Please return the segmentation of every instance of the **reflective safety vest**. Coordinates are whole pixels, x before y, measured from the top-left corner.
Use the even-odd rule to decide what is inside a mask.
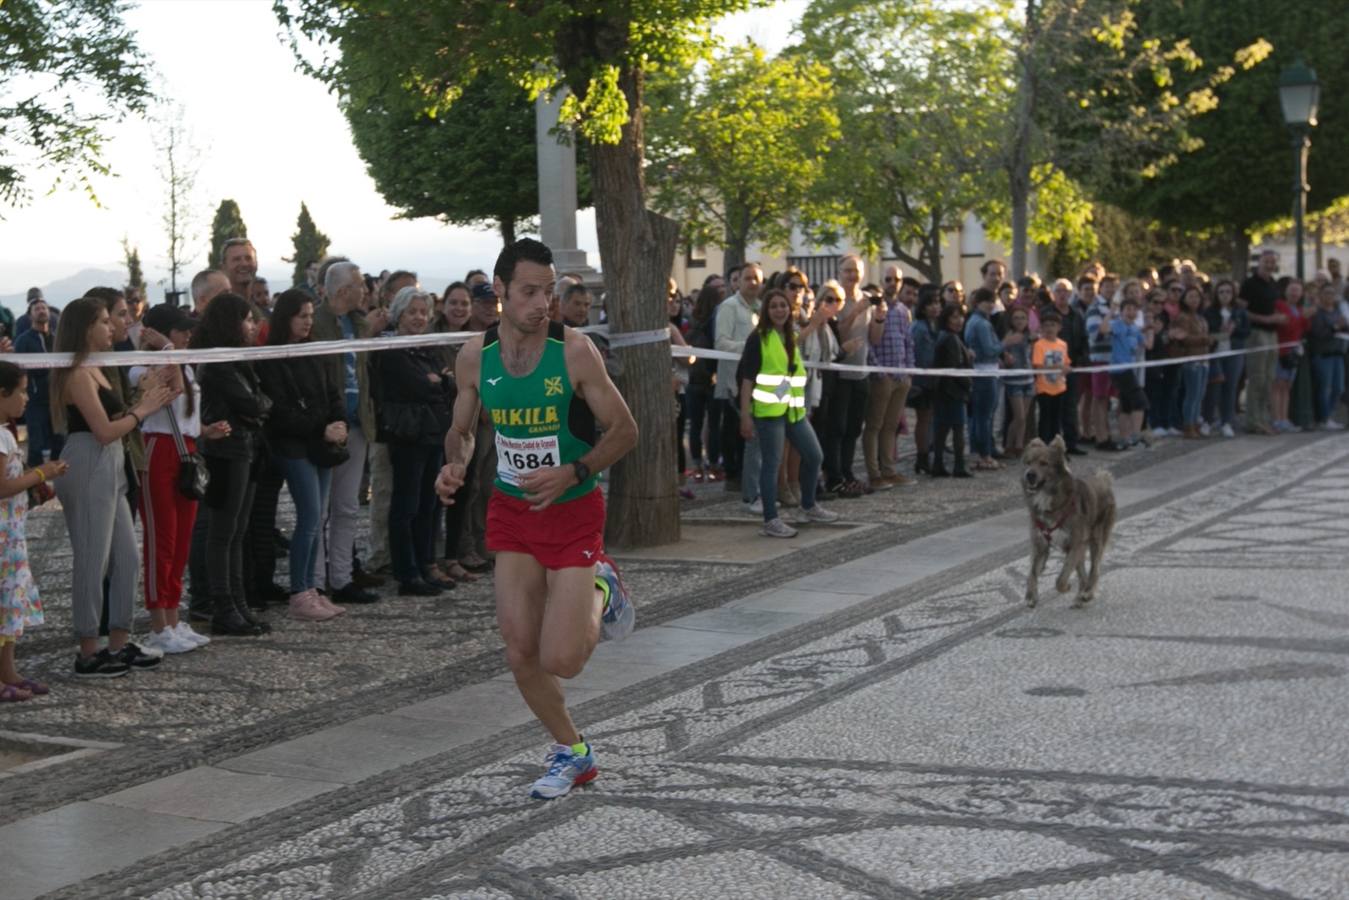
[[[804,419],[806,406],[805,391],[808,377],[798,349],[795,353],[790,368],[785,346],[780,333],[774,329],[760,337],[762,358],[752,394],[752,415],[757,418],[774,418],[786,415],[790,423]]]

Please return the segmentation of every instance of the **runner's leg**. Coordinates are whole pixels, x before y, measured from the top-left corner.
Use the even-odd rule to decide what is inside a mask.
[[[576,628],[573,619],[585,620],[583,616],[549,615],[549,574],[533,556],[516,552],[501,551],[497,553],[494,577],[498,623],[506,645],[508,661],[523,699],[558,744],[578,744],[581,739],[567,709],[558,676],[544,667],[540,648],[547,625],[561,628],[565,634],[570,624],[573,634],[587,632]],[[561,635],[549,635],[547,644],[549,649],[548,663],[555,668],[561,668],[566,645]],[[581,659],[582,666],[593,646],[593,638]],[[593,571],[589,575],[590,591],[594,594]],[[598,631],[598,613],[596,609],[594,631]],[[558,604],[560,610],[577,604]]]

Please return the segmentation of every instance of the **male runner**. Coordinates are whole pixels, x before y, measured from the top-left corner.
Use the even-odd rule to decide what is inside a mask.
[[[479,404],[489,412],[494,426],[498,467],[487,519],[487,547],[496,553],[495,582],[498,621],[506,646],[508,661],[524,700],[555,740],[547,755],[547,771],[532,787],[533,798],[556,799],[598,775],[593,750],[576,729],[566,706],[560,680],[580,674],[599,639],[622,638],[632,631],[636,614],[614,566],[602,549],[606,507],[595,476],[634,447],[638,430],[625,402],[607,375],[598,351],[585,335],[548,320],[548,308],[555,281],[551,249],[534,239],[521,239],[503,250],[494,269],[494,289],[502,300],[500,323],[464,344],[456,364],[457,396],[452,424],[445,441],[446,462],[435,488],[447,505],[463,483],[472,455]]]

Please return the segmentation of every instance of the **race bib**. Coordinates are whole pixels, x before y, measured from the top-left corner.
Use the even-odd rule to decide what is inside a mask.
[[[514,438],[506,436],[498,431],[495,436],[498,461],[497,473],[502,482],[513,487],[518,487],[522,478],[532,471],[561,465],[558,436],[531,438]]]

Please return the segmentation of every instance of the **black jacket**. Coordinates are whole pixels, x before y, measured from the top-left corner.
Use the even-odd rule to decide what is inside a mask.
[[[251,364],[244,362],[219,362],[199,365],[198,379],[202,392],[201,422],[208,424],[227,419],[231,427],[231,434],[223,438],[200,441],[199,447],[203,455],[239,459],[250,459],[256,456],[261,442],[262,432],[271,404],[270,400],[262,391]]]
[[[372,380],[377,389],[375,406],[377,422],[377,441],[388,442],[395,440],[386,430],[391,416],[408,407],[417,408],[424,433],[418,444],[440,444],[450,425],[456,390],[454,381],[442,374],[443,356],[434,348],[415,348],[406,350],[393,350],[372,354]],[[428,376],[435,374],[440,380],[434,384]]]
[[[334,382],[334,368],[326,357],[312,356],[287,359],[265,360],[258,363],[256,369],[262,388],[272,401],[273,407],[265,431],[271,450],[280,456],[293,459],[307,457],[309,445],[322,438],[324,430],[332,422],[346,422],[346,406],[342,387]]]
[[[972,369],[962,338],[951,331],[944,331],[938,338],[934,353],[933,368],[962,369]],[[937,377],[935,389],[937,395],[940,399],[962,403],[968,402],[971,396],[972,384],[970,377]]]

